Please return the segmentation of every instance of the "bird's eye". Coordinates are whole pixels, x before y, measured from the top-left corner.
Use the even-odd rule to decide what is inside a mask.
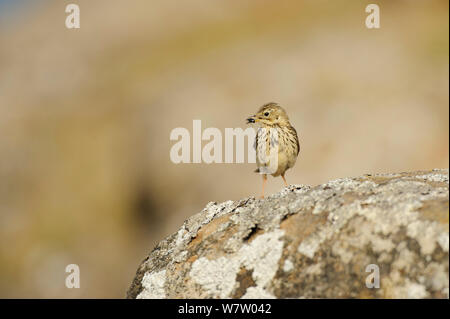
[[[269,116],[269,112],[265,112],[264,115],[265,116]]]

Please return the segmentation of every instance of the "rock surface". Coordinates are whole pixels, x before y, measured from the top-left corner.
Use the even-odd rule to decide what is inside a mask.
[[[292,185],[278,193],[263,199],[248,198],[233,202],[210,203],[199,213],[188,219],[177,232],[159,243],[141,265],[127,294],[127,298],[449,298],[449,191],[448,170],[438,170],[391,174],[367,175],[356,178],[338,179],[319,186]],[[366,279],[370,284],[377,271],[373,269],[379,269],[379,287],[367,288]]]

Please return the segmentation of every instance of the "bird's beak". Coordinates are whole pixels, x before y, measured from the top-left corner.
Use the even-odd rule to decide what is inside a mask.
[[[254,123],[256,122],[255,116],[250,116],[252,117],[247,118],[247,124]]]

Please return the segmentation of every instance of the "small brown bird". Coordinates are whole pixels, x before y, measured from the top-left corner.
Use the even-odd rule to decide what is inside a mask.
[[[288,186],[284,175],[286,170],[294,166],[300,150],[299,140],[295,128],[291,126],[289,119],[284,109],[276,103],[271,102],[264,105],[260,108],[256,114],[247,119],[247,124],[254,123],[258,126],[256,137],[254,145],[257,156],[256,162],[258,168],[254,171],[263,175],[263,179],[262,194],[261,198],[264,198],[264,190],[268,173],[275,177],[281,176],[286,186]]]

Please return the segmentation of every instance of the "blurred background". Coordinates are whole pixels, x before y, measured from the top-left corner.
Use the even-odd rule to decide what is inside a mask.
[[[185,219],[198,212],[210,201],[234,200],[260,194],[261,177],[253,173],[256,164],[173,164],[168,156],[174,142],[169,140],[171,129],[184,126],[192,133],[192,119],[201,119],[203,128],[245,127],[245,119],[264,103],[275,101],[284,106],[300,136],[301,152],[296,166],[285,175],[289,183],[315,185],[337,178],[370,173],[394,172],[449,167],[449,82],[448,1],[378,1],[198,0],[180,1],[146,0],[112,1],[0,0],[0,298],[123,298],[138,266],[159,240],[176,231]],[[81,29],[65,28],[65,6],[70,3],[79,4],[81,11]],[[72,263],[79,264],[81,273],[81,289],[66,289],[65,266]],[[370,3],[380,4],[381,29],[367,29],[365,6]],[[277,192],[283,188],[282,180],[269,177],[267,193]]]

